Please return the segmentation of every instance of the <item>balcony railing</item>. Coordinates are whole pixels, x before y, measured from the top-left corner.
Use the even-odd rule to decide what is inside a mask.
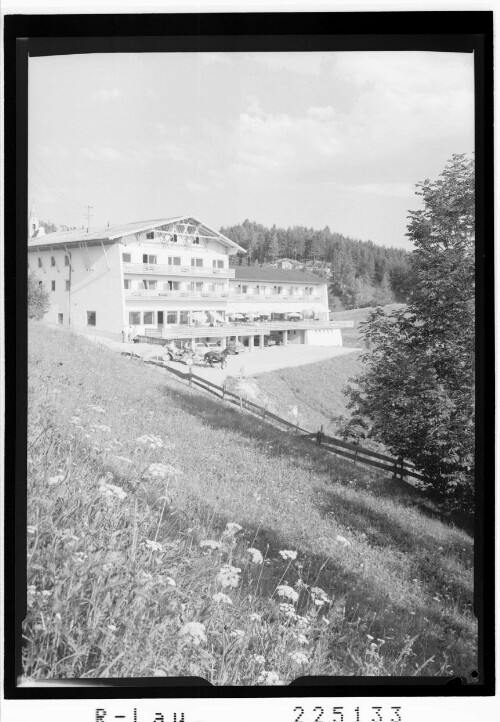
[[[158,264],[130,263],[127,262],[122,264],[124,273],[131,274],[139,273],[140,274],[174,275],[181,276],[189,275],[202,276],[211,276],[216,275],[225,278],[235,278],[235,268],[221,268],[199,267],[180,265]]]
[[[136,297],[176,299],[182,298],[185,299],[203,298],[218,299],[227,299],[228,294],[224,292],[220,293],[215,292],[186,290],[184,291],[173,291],[153,289],[125,289],[124,293],[126,298]]]
[[[304,302],[321,301],[321,297],[318,295],[305,295],[265,294],[247,294],[230,292],[228,297],[231,302],[258,302],[256,303],[274,301],[287,302],[297,302],[301,303]]]

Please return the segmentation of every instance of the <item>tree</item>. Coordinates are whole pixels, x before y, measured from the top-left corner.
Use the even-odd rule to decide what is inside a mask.
[[[473,496],[474,456],[474,160],[463,155],[454,155],[438,180],[419,183],[417,194],[423,198],[423,209],[410,212],[407,234],[416,246],[410,261],[415,282],[412,297],[407,307],[387,315],[379,308],[370,314],[363,326],[365,341],[370,351],[364,355],[366,370],[346,392],[353,412],[353,425],[362,420],[368,422],[366,435],[383,443],[396,455],[412,461],[425,475],[437,495],[453,504],[470,504]]]
[[[40,320],[47,312],[50,306],[49,295],[43,286],[42,283],[34,273],[28,275],[28,318],[33,319]]]
[[[267,251],[267,255],[270,260],[274,261],[278,258],[280,250],[278,239],[275,229],[270,237]]]

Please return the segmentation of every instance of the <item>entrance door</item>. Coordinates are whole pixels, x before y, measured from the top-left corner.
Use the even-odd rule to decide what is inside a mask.
[[[157,322],[158,328],[162,328],[164,324],[164,312],[162,311],[158,311],[157,314]]]

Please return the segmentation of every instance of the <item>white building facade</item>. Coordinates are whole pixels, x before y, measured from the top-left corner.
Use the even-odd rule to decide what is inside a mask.
[[[50,307],[45,319],[50,323],[70,326],[74,330],[121,338],[123,326],[132,326],[134,335],[155,335],[177,340],[211,338],[244,340],[247,346],[264,345],[272,331],[284,332],[283,341],[287,342],[296,336],[299,343],[315,343],[319,337],[315,331],[331,331],[322,339],[328,345],[341,345],[340,331],[328,323],[328,301],[326,284],[322,279],[298,271],[242,266],[230,268],[229,257],[245,250],[228,238],[191,216],[133,223],[96,230],[66,231],[33,236],[28,241],[28,258],[29,272],[35,273],[50,295]],[[30,217],[30,230],[37,224]],[[257,323],[257,334],[252,333]]]

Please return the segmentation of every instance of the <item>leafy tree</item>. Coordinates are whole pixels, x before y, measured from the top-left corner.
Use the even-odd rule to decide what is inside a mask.
[[[360,421],[368,422],[367,436],[383,443],[395,454],[411,461],[425,474],[436,494],[454,504],[469,504],[473,496],[474,449],[474,161],[464,155],[455,155],[448,163],[439,180],[419,183],[417,194],[423,198],[423,210],[410,212],[407,234],[416,246],[411,263],[416,282],[410,302],[406,308],[387,315],[379,307],[371,313],[364,325],[365,342],[370,351],[364,355],[366,370],[347,391],[355,425]]]
[[[50,233],[55,232],[58,230],[57,226],[53,223],[49,221],[40,221],[39,224],[41,226],[45,229],[45,233]]]
[[[33,319],[40,320],[47,312],[50,306],[49,295],[34,272],[28,275],[28,318]]]
[[[270,260],[274,261],[278,258],[280,250],[278,239],[278,237],[275,230],[270,237],[269,242],[268,250],[267,251],[267,255]]]

